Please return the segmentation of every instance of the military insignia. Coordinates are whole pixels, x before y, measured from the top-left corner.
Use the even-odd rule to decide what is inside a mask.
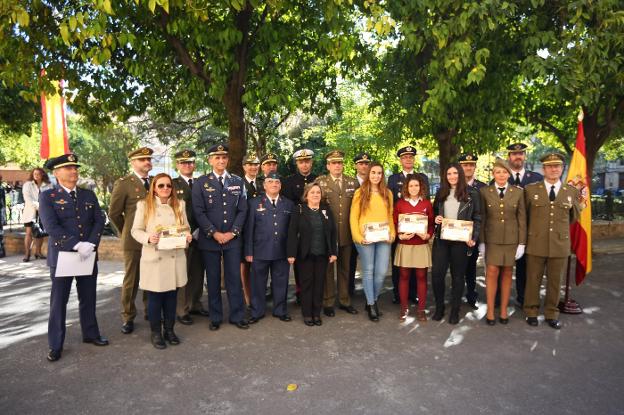
[[[182,157],[188,157],[186,158],[190,157],[190,152],[188,150],[184,150],[186,151],[183,151],[182,155],[184,156]]]
[[[260,212],[266,211],[266,207],[265,209],[262,203],[259,203],[258,208],[256,209],[259,213]]]
[[[329,219],[327,213],[328,212],[324,209],[320,211],[323,213],[323,214],[325,218],[325,219]]]
[[[220,144],[217,148],[218,151],[223,151],[224,149],[225,148],[221,145]]]
[[[135,189],[136,192],[139,192],[140,189],[137,187]]]
[[[205,185],[206,191],[209,192],[213,192],[217,189],[215,189],[211,187],[207,187],[209,186]]]
[[[412,149],[409,145],[407,148],[406,146],[406,151],[409,152],[413,151],[412,150]]]
[[[534,195],[534,200],[538,200],[539,199],[539,195],[535,194],[537,195]]]
[[[67,204],[67,201],[65,199],[61,199],[54,202],[57,204],[62,205]]]
[[[362,160],[368,160],[368,155],[364,154],[362,157]]]
[[[466,158],[467,161],[471,161],[473,159],[472,155],[467,155]]]
[[[150,152],[148,148],[144,148],[141,150],[141,154],[145,155],[149,155],[150,153]]]
[[[68,155],[67,160],[71,162],[75,162],[76,160],[75,156],[73,154],[69,154],[71,155]]]

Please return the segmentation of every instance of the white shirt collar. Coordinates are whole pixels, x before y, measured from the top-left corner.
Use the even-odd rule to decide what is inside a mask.
[[[142,183],[146,178],[149,179],[149,173],[145,178],[140,176],[137,172],[133,170],[133,172],[141,181]]]
[[[546,188],[547,193],[549,193],[553,185],[555,186],[554,193],[555,191],[555,195],[557,195],[559,190],[560,190],[562,184],[560,180],[553,184],[550,183],[545,180],[544,179],[544,184]]]
[[[273,200],[275,200],[275,204],[277,204],[280,196],[279,197],[279,193],[276,198]],[[273,199],[267,195],[266,196],[266,197],[269,201],[270,203]]]
[[[183,179],[188,185],[189,181],[190,180],[194,178],[192,177],[188,177],[181,174],[180,175],[179,177]]]
[[[356,176],[358,181],[361,186],[364,180],[364,178],[362,178],[358,175]]]
[[[516,179],[516,174],[519,173],[520,177],[520,181],[522,181],[524,177],[526,170],[524,167],[519,171],[517,172],[513,170],[512,171],[513,173],[511,179],[514,180]]]
[[[403,170],[402,173],[404,176],[405,177],[406,177],[411,174],[414,174],[414,170],[412,168],[412,170],[408,172],[408,171]]]
[[[415,200],[408,198],[404,199],[407,200],[410,204],[410,205],[414,207],[421,201],[421,197],[419,197]]]
[[[229,177],[227,170],[223,170],[225,171],[220,175],[213,171],[214,176],[218,179],[217,180],[221,177],[225,178],[224,179],[224,180]]]
[[[257,178],[250,178],[249,176],[245,175],[245,178],[247,182],[256,184]]]
[[[72,189],[70,189],[64,186],[59,184],[59,186],[63,188],[67,193],[70,193],[72,190],[75,191],[77,190],[77,187],[75,187]]]

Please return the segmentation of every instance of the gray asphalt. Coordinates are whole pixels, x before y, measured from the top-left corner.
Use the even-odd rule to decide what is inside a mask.
[[[196,317],[194,326],[175,325],[183,344],[159,352],[150,345],[148,323],[140,320],[133,335],[120,334],[119,303],[121,263],[101,263],[98,291],[98,318],[102,333],[110,338],[111,346],[101,348],[81,343],[75,290],[70,300],[66,343],[62,359],[54,363],[46,362],[49,280],[42,262],[22,264],[19,257],[0,259],[0,414],[133,413],[246,414],[411,414],[420,413],[443,414],[624,414],[624,323],[622,317],[624,255],[596,255],[593,272],[585,284],[573,290],[573,297],[586,309],[582,315],[562,315],[563,329],[558,332],[542,324],[536,328],[527,326],[516,308],[508,326],[485,326],[483,305],[476,313],[462,308],[462,320],[456,327],[444,322],[398,322],[398,306],[391,304],[391,293],[382,294],[381,309],[385,312],[380,323],[368,322],[363,310],[363,292],[357,292],[355,303],[361,314],[352,316],[340,311],[335,318],[324,318],[323,327],[306,328],[295,304],[290,307],[294,320],[288,324],[268,316],[246,332],[228,324],[216,332],[209,331],[207,318]],[[295,391],[286,391],[289,383],[299,386]],[[428,303],[432,304],[430,289]]]

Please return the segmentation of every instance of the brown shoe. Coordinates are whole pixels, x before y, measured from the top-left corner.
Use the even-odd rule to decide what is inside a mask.
[[[426,314],[424,310],[418,310],[416,316],[418,321],[427,321],[427,319]]]

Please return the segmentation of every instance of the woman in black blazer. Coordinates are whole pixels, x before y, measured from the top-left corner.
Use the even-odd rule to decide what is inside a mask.
[[[305,187],[302,199],[303,203],[296,208],[290,219],[287,249],[288,262],[295,265],[299,276],[301,292],[301,306],[305,324],[309,326],[321,325],[320,313],[323,301],[324,283],[328,265],[337,259],[337,245],[335,224],[328,206],[320,203],[322,196],[321,186],[313,182]]]

